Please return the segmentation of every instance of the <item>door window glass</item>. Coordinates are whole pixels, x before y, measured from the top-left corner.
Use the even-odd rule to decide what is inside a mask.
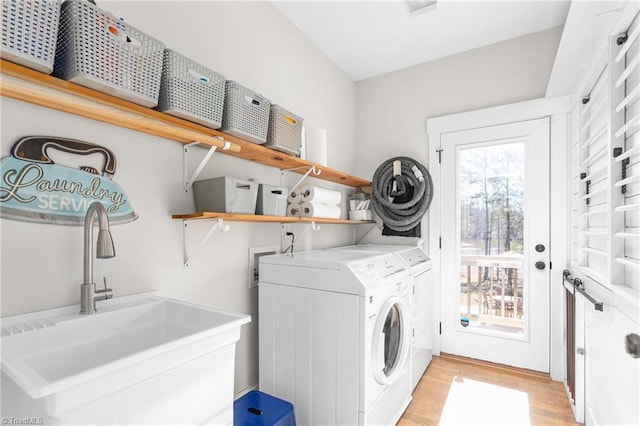
[[[524,334],[525,300],[526,295],[523,268],[524,253],[523,249],[524,229],[524,173],[525,147],[523,142],[516,142],[463,149],[460,151],[458,180],[459,208],[459,254],[460,262],[459,299],[460,325],[470,330],[479,329]]]

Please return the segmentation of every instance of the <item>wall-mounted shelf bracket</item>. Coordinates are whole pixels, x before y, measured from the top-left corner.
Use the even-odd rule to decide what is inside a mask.
[[[295,189],[312,173],[316,176],[320,175],[322,171],[321,169],[317,169],[315,165],[309,167],[309,170],[298,180],[299,181],[288,190],[291,192]],[[291,171],[298,170],[302,168],[306,168],[308,166],[302,166],[288,169],[281,169],[281,186],[284,186],[283,178],[285,173]]]
[[[286,231],[284,230],[288,230],[291,225],[296,224],[309,224],[310,226],[303,231],[302,232],[297,238],[299,238],[303,235],[310,229],[314,231],[319,231],[321,228],[320,224],[319,226],[315,221],[303,221],[305,222],[287,223],[283,223],[282,226],[282,238],[285,239]]]
[[[185,267],[189,266],[189,263],[192,258],[195,257],[202,247],[213,234],[216,231],[225,232],[229,232],[230,226],[225,224],[223,219],[219,218],[214,218],[216,219],[212,219],[213,223],[209,230],[190,256],[189,254],[187,242],[188,238],[188,229],[189,225],[188,220],[183,220],[183,253],[184,265]]]
[[[183,150],[183,159],[184,185],[183,187],[185,192],[188,192],[191,188],[194,182],[198,177],[217,149],[214,145],[210,146],[204,157],[193,173],[189,177],[188,164],[188,154],[190,148],[200,145],[202,143],[195,141],[184,145]],[[219,136],[215,136],[214,139],[218,139],[225,143],[221,150],[229,150],[231,147],[231,143]]]

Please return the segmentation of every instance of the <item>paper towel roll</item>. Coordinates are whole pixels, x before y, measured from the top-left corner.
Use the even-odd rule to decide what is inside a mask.
[[[301,205],[297,203],[292,203],[294,204],[289,204],[287,208],[287,216],[292,217],[301,217]]]
[[[342,196],[341,192],[321,187],[310,185],[305,185],[300,190],[303,202],[318,202],[328,204],[338,205],[341,201]]]
[[[290,204],[299,203],[303,202],[302,195],[300,189],[295,189],[294,191],[290,191],[287,199]]]
[[[308,217],[329,218],[336,219],[340,218],[341,214],[341,209],[339,206],[315,202],[305,202],[301,204],[301,217]]]
[[[315,129],[306,129],[305,148],[306,160],[325,166],[327,166],[327,136],[326,129],[320,128]]]

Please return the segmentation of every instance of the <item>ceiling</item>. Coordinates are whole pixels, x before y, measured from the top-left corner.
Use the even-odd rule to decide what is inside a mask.
[[[284,1],[273,0],[275,6],[296,26],[355,81],[364,79],[469,50],[562,25],[566,21],[570,0],[542,0],[524,1],[514,0],[476,1],[441,0],[435,5],[410,15],[407,7],[402,0],[362,0],[310,1],[306,0]]]

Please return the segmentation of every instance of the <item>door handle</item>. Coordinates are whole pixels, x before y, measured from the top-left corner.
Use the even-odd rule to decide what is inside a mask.
[[[540,270],[544,270],[546,266],[545,262],[541,261],[537,261],[535,264],[535,267]]]

